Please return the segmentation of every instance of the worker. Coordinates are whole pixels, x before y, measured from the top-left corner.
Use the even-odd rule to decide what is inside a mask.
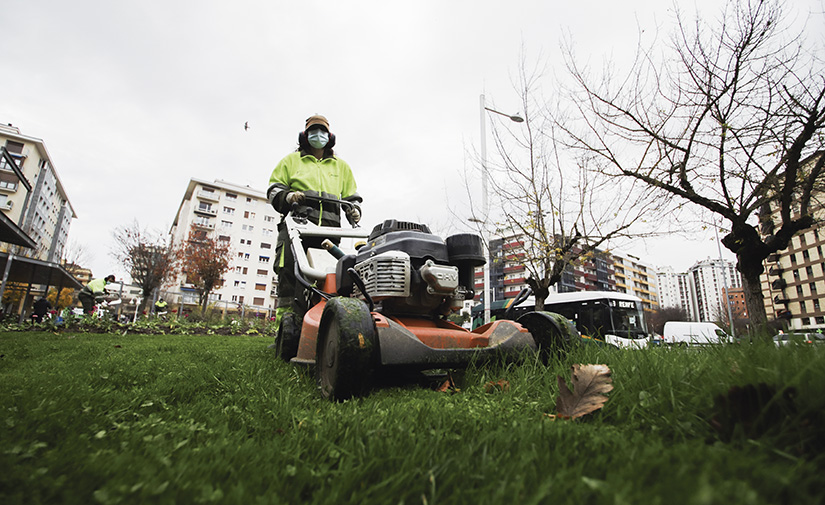
[[[163,298],[159,298],[154,304],[155,308],[155,314],[158,315],[162,315],[166,314],[167,310],[166,311],[168,304]]]
[[[113,274],[105,277],[91,280],[87,285],[82,288],[78,296],[81,302],[85,314],[89,314],[93,312],[95,303],[101,302],[106,293],[105,289],[106,285],[115,281],[115,277]]]
[[[52,307],[51,303],[47,299],[46,297],[40,297],[33,305],[33,311],[32,318],[34,322],[40,323],[44,321],[45,316]]]
[[[347,219],[354,225],[361,219],[360,205],[361,200],[350,166],[342,159],[334,154],[335,136],[330,130],[329,122],[323,115],[312,115],[306,121],[304,130],[299,133],[297,150],[283,158],[271,173],[267,193],[268,199],[273,208],[284,216],[291,211],[294,203],[300,207],[298,213],[306,216],[310,222],[323,226],[340,226],[340,205],[327,203],[321,204],[304,196],[320,196],[353,202],[346,212]],[[296,280],[294,274],[294,259],[288,243],[287,231],[282,217],[277,242],[274,269],[278,275],[276,321],[276,327],[280,327],[283,314],[289,311],[303,312],[307,308],[298,306],[300,302],[296,298]],[[319,247],[320,243],[305,243],[304,247]]]

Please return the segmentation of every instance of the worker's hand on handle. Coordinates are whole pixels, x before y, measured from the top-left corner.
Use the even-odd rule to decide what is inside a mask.
[[[286,196],[286,202],[290,204],[290,205],[303,203],[305,199],[304,193],[300,191],[289,192]]]
[[[360,211],[357,207],[353,205],[348,208],[345,213],[349,220],[352,224],[356,224],[360,221],[361,217]]]

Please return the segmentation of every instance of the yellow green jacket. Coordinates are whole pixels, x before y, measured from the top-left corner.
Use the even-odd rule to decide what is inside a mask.
[[[334,156],[318,159],[309,153],[293,152],[282,159],[277,165],[270,176],[267,194],[271,204],[278,212],[285,214],[289,212],[290,206],[286,201],[286,195],[292,191],[301,191],[306,194],[357,202],[362,200],[357,191],[357,186],[350,166],[343,160]],[[310,221],[323,226],[340,226],[340,210],[338,205],[320,205],[316,202],[308,201],[306,205]]]

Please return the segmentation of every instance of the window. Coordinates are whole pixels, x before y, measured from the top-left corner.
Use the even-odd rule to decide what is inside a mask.
[[[809,276],[807,277],[812,277],[813,275],[813,273],[812,266],[807,266],[806,269],[806,274]]]
[[[264,221],[267,222],[274,222],[275,218],[275,217],[270,215],[266,215],[264,218]]]
[[[205,211],[211,211],[211,203],[204,202],[200,201],[198,205],[198,210]]]
[[[222,220],[221,223],[221,227],[226,229],[231,228],[233,223],[229,221]]]
[[[238,266],[236,266],[235,269],[235,273],[240,274],[241,272],[242,267]]]
[[[800,244],[802,245],[806,245],[806,239],[804,234],[802,234],[799,236]]]
[[[248,269],[247,267],[243,267],[242,272],[242,274],[246,275],[248,273]]]
[[[266,289],[266,284],[258,283],[256,283],[255,288],[255,290],[265,291]]]
[[[222,241],[226,241],[227,242],[231,240],[231,237],[230,237],[226,235],[220,235],[218,238],[218,240]]]
[[[810,260],[809,252],[808,250],[804,250],[802,253],[803,260],[806,261],[806,262]]]
[[[240,286],[238,286],[242,289],[244,289],[246,286],[246,281],[240,281]]]
[[[815,318],[816,324],[821,325],[825,324],[825,316],[816,316]]]
[[[254,219],[255,217],[255,213],[253,212],[245,211],[244,214],[244,218],[250,219]]]
[[[228,200],[236,200],[237,196],[236,194],[227,192],[226,194],[225,192],[225,198]]]
[[[273,234],[273,230],[264,228],[262,231],[263,236],[272,236]]]
[[[239,296],[237,301],[240,303],[244,303],[244,296]]]
[[[805,301],[801,301],[799,302],[800,306],[800,311],[802,312],[806,312],[806,306]]]
[[[257,276],[260,277],[266,277],[268,274],[268,270],[264,269],[258,269],[257,272]]]
[[[809,286],[811,294],[816,294],[817,292],[816,284],[812,282],[812,283],[809,284]]]
[[[252,225],[248,225],[244,224],[243,226],[242,224],[242,230],[245,231],[252,231],[254,230],[254,226]]]
[[[268,256],[259,256],[259,262],[264,263],[269,263],[270,259],[270,257]]]
[[[232,295],[231,297],[231,301],[234,302],[238,302],[238,295]]]
[[[263,306],[264,304],[264,298],[260,297],[257,297],[253,299],[253,304],[257,306]]]
[[[228,207],[223,207],[223,213],[227,215],[234,215],[236,209]]]
[[[248,197],[246,199],[247,204],[248,203],[252,203],[252,198]]]
[[[271,249],[271,244],[269,243],[264,243],[262,242],[260,247],[263,249]]]
[[[814,299],[816,300],[813,300],[813,305],[814,311],[819,311],[820,309],[820,304],[818,299]]]
[[[802,286],[801,285],[797,285],[796,288],[797,295],[802,296],[804,295]]]
[[[793,272],[793,276],[794,280],[800,280],[800,277],[799,270],[794,270]]]
[[[791,253],[790,256],[791,263],[795,265],[796,263],[796,255],[793,253]]]

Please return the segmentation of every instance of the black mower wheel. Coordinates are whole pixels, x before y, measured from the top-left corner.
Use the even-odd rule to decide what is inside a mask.
[[[531,334],[538,348],[542,361],[546,363],[550,356],[564,354],[574,344],[578,342],[578,332],[573,324],[563,316],[552,312],[536,311],[526,313],[516,321],[526,328]]]
[[[302,327],[302,320],[295,312],[286,312],[282,317],[281,324],[278,333],[276,345],[276,351],[278,356],[285,361],[288,362],[297,355]]]
[[[323,397],[332,400],[340,401],[365,393],[371,385],[371,381],[380,356],[379,352],[377,331],[371,314],[366,304],[356,298],[338,297],[328,300],[322,315],[317,343],[315,368],[317,384]]]

